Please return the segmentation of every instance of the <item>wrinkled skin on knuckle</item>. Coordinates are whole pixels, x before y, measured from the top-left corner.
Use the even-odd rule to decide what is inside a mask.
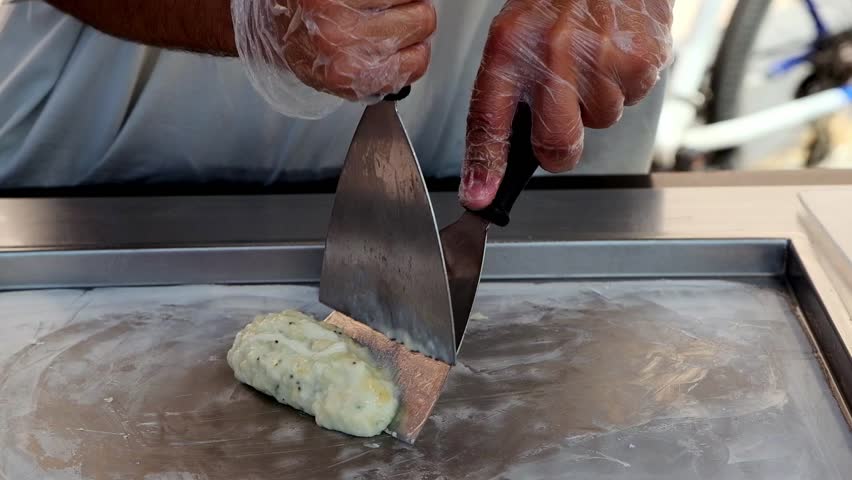
[[[501,54],[494,55],[486,53],[485,60],[479,70],[478,77],[472,95],[474,101],[471,104],[469,114],[469,122],[473,120],[481,120],[477,124],[490,124],[486,120],[492,115],[498,113],[503,104],[501,96],[502,92],[478,90],[479,83],[491,84],[502,81],[513,82],[517,80],[519,76],[512,61],[511,57]]]
[[[398,90],[406,83],[413,72],[406,70],[412,66],[404,64],[399,56],[387,58],[373,58],[365,63],[354,57],[348,57],[348,62],[344,62],[349,79],[349,86],[355,94],[355,97],[361,99],[377,95],[388,94]]]
[[[625,97],[619,92],[616,94],[610,92],[593,95],[586,98],[582,107],[583,115],[584,126],[593,129],[605,129],[614,125],[620,121],[623,115],[625,104]]]
[[[561,62],[569,61],[575,54],[575,46],[577,43],[577,28],[569,22],[563,21],[558,21],[546,32],[544,45],[542,45],[543,57],[543,64],[549,66],[556,65]]]
[[[474,152],[480,149],[489,148],[498,152],[503,150],[508,147],[510,136],[502,131],[491,127],[493,121],[490,117],[496,115],[483,109],[482,111],[471,111],[468,118],[468,123],[470,127],[467,132],[467,146],[470,152]],[[497,146],[500,148],[493,148]]]
[[[532,142],[534,146],[542,150],[565,151],[576,150],[577,144],[582,141],[584,126],[583,122],[579,117],[571,118],[556,118],[551,114],[546,116],[541,114],[533,114],[539,119],[534,123],[532,135]]]
[[[529,50],[528,44],[528,32],[524,20],[525,12],[521,10],[509,9],[505,9],[495,19],[490,28],[485,50],[487,55],[498,57],[507,57],[513,61],[518,60],[518,56],[526,54]]]
[[[341,54],[333,58],[322,68],[321,77],[318,82],[321,90],[351,100],[357,100],[360,89],[358,78],[361,77],[360,73],[363,67],[347,55]]]
[[[329,60],[340,53],[345,47],[345,42],[341,35],[337,32],[326,33],[325,29],[318,29],[314,31],[305,31],[304,35],[301,35],[299,40],[300,48],[307,54],[315,55],[315,60],[320,63]]]
[[[427,43],[422,43],[411,48],[414,50],[413,56],[414,60],[410,66],[410,71],[407,70],[402,72],[399,81],[403,83],[412,83],[422,78],[426,73],[431,61],[432,52],[431,45]],[[394,89],[398,90],[399,88]]]
[[[497,127],[500,123],[499,119],[514,113],[503,111],[505,102],[500,99],[479,91],[480,99],[471,106],[468,117],[467,144],[468,154],[472,155],[473,160],[477,157],[484,162],[493,159],[499,159],[499,155],[508,150],[511,132]],[[479,151],[486,151],[485,155],[478,155]]]
[[[325,74],[326,65],[316,62],[319,56],[316,52],[316,45],[296,37],[301,36],[307,36],[306,32],[303,31],[293,35],[293,41],[284,46],[283,60],[287,68],[301,81],[307,85],[315,89],[320,90],[324,89],[323,79]]]
[[[428,3],[421,3],[418,7],[419,11],[418,16],[421,20],[424,30],[427,36],[432,36],[437,31],[438,25],[438,15],[435,6],[430,2]]]
[[[538,120],[534,122],[532,140],[533,150],[543,169],[552,173],[560,173],[574,169],[579,163],[583,148],[584,132],[584,124],[578,117],[568,118],[555,118],[551,116],[542,118],[542,114],[534,113]]]
[[[635,55],[627,53],[620,53],[615,56],[614,71],[611,76],[620,85],[625,98],[624,103],[629,106],[637,104],[649,94],[659,80],[661,69],[657,61],[649,61],[648,57]]]
[[[299,11],[299,15],[292,23],[281,27],[288,33],[282,36],[285,64],[303,83],[318,90],[333,93],[340,87],[334,82],[326,83],[327,77],[335,78],[336,72],[332,65],[341,50],[341,45],[344,41],[344,34],[336,29],[329,29],[327,20],[320,12],[329,10],[328,0],[300,0],[298,7],[303,8]]]

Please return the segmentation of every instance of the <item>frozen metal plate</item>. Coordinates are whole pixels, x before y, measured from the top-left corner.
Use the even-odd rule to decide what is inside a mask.
[[[312,420],[236,382],[224,358],[236,332],[258,313],[298,307],[322,318],[328,311],[315,303],[316,289],[296,286],[186,287],[9,292],[0,295],[0,478],[99,479],[427,478],[736,479],[844,479],[852,469],[852,436],[830,391],[783,280],[766,278],[726,280],[643,280],[484,284],[464,345],[437,407],[414,447],[385,436],[364,440],[320,429]]]

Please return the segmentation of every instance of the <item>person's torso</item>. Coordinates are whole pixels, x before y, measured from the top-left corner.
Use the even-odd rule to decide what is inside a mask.
[[[323,120],[309,121],[287,118],[276,113],[253,91],[238,60],[156,49],[108,37],[39,1],[0,6],[0,186],[17,187],[146,182],[176,182],[201,183],[217,181],[271,183],[329,178],[337,174],[364,105],[348,104]],[[433,41],[433,59],[429,72],[399,108],[427,177],[456,176],[464,149],[467,104],[491,20],[502,4],[492,0],[438,0],[439,30]],[[655,112],[632,116],[656,122]],[[633,170],[645,170],[648,164],[643,158]],[[632,173],[629,161],[619,173]],[[637,123],[627,115],[624,123]],[[638,127],[623,125],[629,131]]]

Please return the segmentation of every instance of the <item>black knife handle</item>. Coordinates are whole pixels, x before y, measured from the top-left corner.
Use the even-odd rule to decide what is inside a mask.
[[[400,101],[406,98],[410,95],[412,89],[410,85],[404,87],[398,92],[385,96],[383,100],[385,101],[394,102]]]
[[[532,115],[531,108],[525,103],[519,103],[513,122],[513,127],[507,159],[507,167],[504,177],[492,204],[484,209],[473,212],[479,216],[500,227],[506,227],[510,222],[510,213],[516,201],[529,182],[540,165],[534,154],[531,137],[532,133]]]

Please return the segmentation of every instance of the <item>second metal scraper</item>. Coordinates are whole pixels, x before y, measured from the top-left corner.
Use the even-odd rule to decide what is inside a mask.
[[[396,102],[387,100],[366,108],[350,147],[339,181],[327,237],[320,286],[320,301],[325,304],[405,345],[410,349],[451,365],[455,363],[456,348],[450,296],[444,259],[433,210],[421,170],[396,108]]]
[[[535,157],[531,141],[532,125],[532,114],[529,106],[521,102],[514,117],[512,134],[507,160],[507,168],[495,198],[491,205],[481,211],[465,211],[459,220],[441,230],[440,234],[442,242],[452,299],[456,344],[460,347],[480,280],[489,226],[493,224],[503,227],[509,224],[511,211],[517,199],[539,167],[539,163]]]

